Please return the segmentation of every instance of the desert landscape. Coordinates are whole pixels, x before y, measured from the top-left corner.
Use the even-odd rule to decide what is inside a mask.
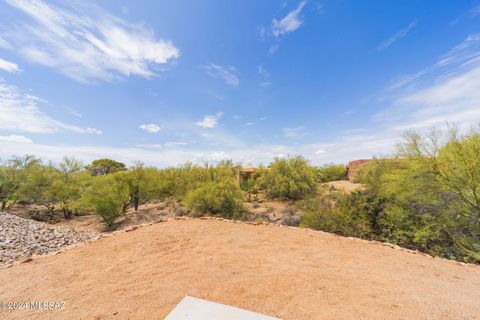
[[[354,319],[477,319],[480,314],[479,298],[480,270],[479,266],[440,259],[394,246],[303,229],[232,221],[228,220],[178,218],[141,227],[135,230],[118,232],[58,254],[37,258],[0,271],[0,298],[33,301],[51,299],[65,301],[65,310],[1,310],[0,317],[11,319],[23,319],[32,317],[36,319],[69,318],[92,319],[163,319],[186,294],[286,319],[325,319],[329,318]]]
[[[282,0],[272,1],[244,0],[109,1],[89,0],[0,0],[0,320],[34,319],[85,320],[294,320],[363,319],[480,320],[480,6],[480,0],[435,1]]]
[[[479,180],[463,183],[477,167],[479,133],[473,132],[463,136],[453,136],[438,158],[407,154],[403,157],[354,161],[346,165],[314,166],[301,156],[276,159],[266,167],[243,167],[227,161],[213,165],[187,165],[162,169],[138,164],[128,169],[123,163],[110,159],[99,159],[86,166],[72,158],[65,158],[59,165],[46,164],[31,156],[12,158],[1,167],[0,184],[2,191],[0,219],[0,299],[0,317],[11,319],[70,319],[163,319],[186,295],[283,319],[371,318],[376,319],[477,319],[480,315],[480,270],[476,236],[476,199],[470,197]],[[471,156],[474,161],[452,162],[450,156]],[[31,305],[50,302],[54,307],[39,308]],[[459,182],[443,181],[442,176],[456,177]],[[460,209],[470,213],[461,217],[455,215]]]

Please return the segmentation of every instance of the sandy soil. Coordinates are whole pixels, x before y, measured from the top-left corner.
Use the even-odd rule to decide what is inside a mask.
[[[338,190],[342,190],[346,192],[346,193],[350,193],[356,190],[360,190],[366,187],[362,184],[358,183],[354,183],[347,180],[340,180],[338,181],[333,181],[325,183],[322,185],[331,186]]]
[[[121,232],[52,256],[41,257],[0,271],[0,301],[25,300],[33,301],[56,300],[65,301],[65,309],[61,311],[0,310],[0,319],[163,319],[185,294],[287,319],[480,319],[480,266],[461,264],[375,243],[302,229],[211,220],[190,219],[186,220],[173,220],[140,228],[130,232]]]

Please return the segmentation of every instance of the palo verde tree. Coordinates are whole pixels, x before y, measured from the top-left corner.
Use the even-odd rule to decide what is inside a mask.
[[[121,180],[122,183],[125,184],[129,191],[130,198],[129,203],[133,206],[135,211],[137,212],[140,203],[144,203],[153,198],[161,196],[162,185],[159,178],[159,170],[151,167],[145,167],[141,162],[136,162],[127,172],[120,172],[116,174],[117,179]]]
[[[309,162],[301,156],[297,156],[295,157],[290,157],[285,159],[277,158],[269,165],[269,170],[265,170],[260,177],[258,182],[261,188],[266,191],[267,196],[270,198],[286,198],[296,200],[304,198],[315,193],[317,185],[317,181],[314,168],[310,166]]]
[[[411,158],[419,161],[427,167],[434,175],[439,183],[459,197],[469,208],[461,212],[462,215],[466,215],[480,223],[480,130],[473,129],[465,134],[460,134],[457,128],[450,128],[448,132],[442,136],[441,132],[434,130],[427,137],[423,137],[415,133],[410,133],[406,135],[406,141],[401,147],[402,154]]]
[[[85,173],[81,173],[83,166],[81,162],[73,158],[64,157],[62,162],[59,165],[59,170],[55,170],[52,181],[45,193],[47,198],[54,202],[58,203],[65,219],[69,219],[77,212],[76,203],[81,196],[82,183],[87,177]]]
[[[97,214],[103,223],[110,229],[114,227],[117,218],[125,214],[125,211],[130,201],[130,191],[128,187],[119,176],[123,173],[119,173],[97,176],[91,182],[82,195],[80,202],[83,207],[90,210]]]
[[[405,156],[423,166],[425,173],[429,174],[434,177],[434,181],[438,186],[435,195],[442,195],[442,200],[448,199],[449,205],[442,206],[443,218],[440,223],[436,217],[436,223],[441,225],[441,230],[449,236],[454,247],[465,256],[480,261],[480,138],[480,127],[474,128],[465,133],[460,133],[457,128],[451,127],[446,133],[435,130],[425,137],[415,133],[407,133],[405,141],[400,147],[401,155]]]
[[[17,189],[18,191],[20,181],[19,181],[17,169],[9,165],[2,165],[0,168],[0,212],[6,210],[18,200],[16,193]]]
[[[15,204],[21,198],[25,191],[26,182],[31,174],[38,169],[41,168],[41,161],[33,156],[31,155],[26,155],[22,157],[14,157],[1,165],[0,166],[0,211],[6,210]]]
[[[115,160],[104,158],[106,159],[98,159],[93,161],[90,165],[86,166],[86,169],[94,176],[111,174],[114,173],[127,170],[126,166],[122,163]]]

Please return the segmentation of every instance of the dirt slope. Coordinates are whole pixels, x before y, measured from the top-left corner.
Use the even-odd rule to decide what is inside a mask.
[[[0,270],[0,300],[56,300],[65,301],[65,311],[0,311],[0,319],[162,319],[185,294],[287,319],[480,319],[480,267],[430,257],[356,239],[345,238],[302,229],[281,228],[263,225],[258,226],[213,220],[173,220],[106,237],[54,256],[38,258],[30,262]]]

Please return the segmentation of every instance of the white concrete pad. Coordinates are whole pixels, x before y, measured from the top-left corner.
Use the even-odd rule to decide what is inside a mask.
[[[185,296],[165,319],[166,320],[282,320],[278,318],[267,316],[242,309],[205,300],[189,296]]]

